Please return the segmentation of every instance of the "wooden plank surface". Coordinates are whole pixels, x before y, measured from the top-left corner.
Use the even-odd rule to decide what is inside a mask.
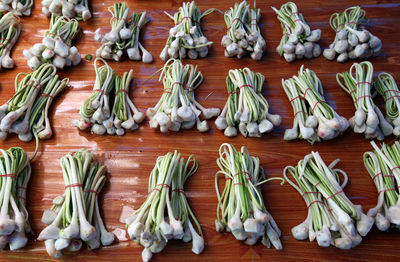
[[[343,159],[338,166],[348,172],[350,181],[345,191],[356,204],[362,204],[366,211],[375,204],[377,197],[376,190],[362,163],[362,153],[370,149],[369,142],[350,130],[335,140],[311,145],[304,141],[284,142],[283,131],[292,125],[292,110],[281,87],[280,81],[295,74],[303,63],[318,74],[324,86],[329,103],[341,114],[349,118],[354,112],[352,101],[336,83],[335,74],[349,69],[352,61],[342,64],[328,61],[322,57],[288,64],[274,52],[281,36],[281,28],[270,6],[279,7],[284,1],[257,1],[262,10],[261,29],[267,43],[266,57],[257,62],[247,58],[241,60],[225,58],[219,42],[226,31],[222,14],[214,13],[204,18],[202,25],[205,35],[215,43],[207,58],[188,62],[197,64],[205,77],[205,81],[196,92],[197,99],[205,106],[223,106],[226,99],[225,78],[229,69],[247,66],[264,74],[266,78],[263,93],[271,104],[272,112],[280,114],[283,119],[282,126],[261,139],[227,138],[210,122],[211,130],[203,135],[194,130],[165,135],[149,128],[147,121],[141,125],[140,130],[121,137],[97,136],[78,131],[71,123],[72,119],[78,118],[79,106],[90,93],[95,79],[92,63],[84,61],[77,67],[63,71],[61,75],[70,78],[72,88],[62,93],[53,105],[51,114],[54,138],[40,143],[40,154],[33,164],[33,173],[28,194],[28,206],[31,222],[35,235],[31,237],[27,247],[17,252],[0,252],[0,261],[14,261],[53,260],[47,256],[43,242],[33,240],[44,226],[40,221],[43,210],[50,207],[52,198],[64,191],[59,161],[60,157],[71,151],[84,147],[98,149],[97,153],[107,166],[109,180],[102,192],[104,220],[108,228],[118,235],[119,241],[112,246],[92,251],[82,249],[77,255],[64,255],[63,260],[102,261],[140,261],[142,248],[125,237],[123,216],[132,208],[136,208],[145,200],[148,176],[157,156],[177,148],[185,157],[194,152],[199,161],[200,169],[187,183],[186,190],[191,204],[204,230],[206,243],[205,251],[198,257],[191,252],[191,245],[171,241],[162,253],[153,256],[153,261],[201,260],[206,261],[289,261],[316,260],[343,261],[394,260],[400,256],[398,232],[383,233],[373,229],[358,247],[349,251],[342,251],[333,247],[320,249],[315,242],[295,241],[289,230],[306,218],[306,208],[300,196],[287,184],[280,186],[275,182],[263,186],[264,197],[269,209],[282,231],[283,251],[268,249],[261,245],[248,246],[235,240],[231,234],[215,233],[214,222],[217,202],[214,187],[214,175],[217,169],[218,146],[224,142],[229,142],[238,147],[245,144],[253,155],[259,156],[263,166],[270,176],[281,176],[283,167],[294,164],[312,150],[319,151],[327,162],[339,158]],[[326,47],[335,37],[328,24],[330,14],[353,5],[362,4],[370,21],[367,28],[383,40],[383,54],[371,60],[375,68],[375,72],[388,71],[400,82],[400,1],[330,1],[295,1],[312,28],[320,28],[322,32],[321,46]],[[143,1],[126,1],[131,9],[148,12],[152,22],[144,30],[144,46],[155,56],[155,62],[149,65],[130,61],[111,64],[119,74],[132,68],[134,72],[135,87],[131,94],[136,105],[144,112],[147,107],[155,105],[162,92],[162,86],[156,78],[148,79],[163,64],[158,57],[168,35],[168,30],[172,23],[162,11],[172,13],[180,7],[181,1]],[[17,73],[30,71],[22,54],[22,50],[40,41],[48,25],[48,19],[42,14],[40,1],[36,1],[31,17],[23,17],[23,31],[12,55],[17,65],[16,69],[0,72],[0,103],[4,102],[13,95],[13,79]],[[90,7],[94,16],[88,23],[80,23],[84,33],[77,45],[82,55],[93,54],[99,45],[93,39],[94,30],[100,26],[105,32],[109,25],[110,14],[105,10],[114,2],[109,0],[93,0]],[[234,1],[214,0],[198,0],[197,3],[203,11],[212,7],[225,10],[233,5]],[[30,155],[34,150],[34,143],[21,143],[16,136],[11,136],[6,142],[0,142],[0,147],[23,146]]]

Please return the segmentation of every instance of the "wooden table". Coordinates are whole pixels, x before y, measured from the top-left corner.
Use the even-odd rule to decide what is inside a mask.
[[[281,176],[285,165],[293,165],[311,150],[319,151],[327,162],[341,157],[339,167],[347,171],[350,181],[345,191],[356,204],[362,204],[366,210],[375,205],[377,197],[376,190],[362,163],[362,153],[371,149],[368,141],[350,130],[335,140],[311,145],[304,141],[284,142],[283,137],[284,130],[292,126],[293,112],[281,87],[281,79],[295,75],[302,64],[316,71],[324,86],[329,103],[341,114],[348,118],[354,114],[353,102],[336,83],[335,74],[349,69],[353,61],[342,64],[328,61],[323,57],[288,64],[274,52],[281,36],[281,28],[270,6],[279,7],[285,1],[258,1],[262,10],[261,29],[268,48],[265,57],[260,61],[229,59],[224,56],[220,41],[226,30],[222,14],[214,13],[204,18],[202,25],[204,33],[214,44],[207,58],[189,62],[197,64],[204,75],[205,81],[196,92],[197,99],[205,106],[215,106],[222,107],[226,100],[225,79],[229,69],[247,66],[264,74],[266,81],[263,93],[271,104],[272,111],[283,116],[282,125],[271,134],[266,135],[261,139],[247,139],[243,137],[226,138],[210,120],[211,130],[207,133],[201,134],[195,130],[166,134],[150,129],[147,121],[140,126],[140,130],[121,137],[113,136],[97,136],[78,131],[70,122],[78,117],[79,107],[91,92],[95,77],[92,63],[85,61],[75,68],[64,70],[61,75],[70,78],[72,87],[58,97],[51,110],[54,138],[40,143],[40,154],[33,164],[33,174],[28,195],[28,206],[31,222],[35,235],[31,236],[28,246],[21,251],[0,253],[0,261],[13,261],[52,260],[46,253],[43,242],[33,240],[44,226],[40,221],[43,210],[50,207],[52,198],[64,191],[59,159],[69,152],[84,147],[98,149],[97,153],[109,170],[109,180],[102,192],[104,220],[108,228],[118,235],[119,241],[111,246],[88,252],[84,247],[77,255],[64,255],[63,260],[112,261],[141,260],[141,247],[128,239],[124,232],[123,218],[132,208],[136,208],[145,200],[148,176],[155,162],[156,157],[174,149],[180,150],[186,158],[191,152],[195,154],[201,165],[196,175],[187,182],[186,189],[189,200],[204,230],[206,243],[205,251],[198,257],[191,252],[191,245],[171,241],[162,253],[153,256],[153,261],[184,261],[201,260],[206,261],[333,260],[393,260],[399,257],[400,238],[397,232],[379,232],[375,227],[358,247],[347,252],[332,247],[320,248],[315,242],[297,241],[291,236],[290,229],[306,218],[306,208],[298,193],[287,184],[281,186],[273,182],[263,186],[264,197],[268,208],[282,230],[283,251],[268,249],[260,244],[248,246],[235,240],[231,234],[222,234],[215,232],[214,223],[217,200],[214,187],[214,175],[217,170],[216,160],[220,143],[231,142],[237,147],[245,145],[251,153],[259,157],[268,174],[272,176]],[[400,3],[395,1],[337,1],[296,1],[300,10],[304,15],[312,28],[319,28],[323,31],[320,45],[325,48],[335,37],[328,24],[330,14],[361,2],[370,20],[367,28],[383,40],[383,53],[372,61],[376,72],[389,71],[400,82]],[[180,7],[181,1],[129,1],[128,6],[137,11],[147,11],[151,20],[144,33],[144,45],[155,57],[155,63],[145,65],[140,62],[125,61],[111,64],[120,75],[132,67],[134,71],[135,87],[131,92],[134,102],[142,111],[156,104],[162,92],[162,86],[155,78],[148,78],[164,64],[158,57],[168,35],[168,28],[173,24],[162,11],[172,13]],[[12,55],[17,65],[16,69],[0,71],[0,102],[5,102],[13,93],[13,81],[17,72],[30,72],[21,51],[40,41],[48,25],[48,19],[42,14],[40,1],[36,1],[31,17],[23,17],[23,31]],[[110,15],[106,10],[114,1],[91,1],[91,9],[94,16],[88,23],[80,22],[84,33],[77,45],[82,55],[93,54],[99,45],[93,39],[94,30],[100,26],[105,31],[109,26]],[[233,5],[233,1],[211,0],[199,0],[197,3],[203,11],[212,7],[225,10]],[[11,136],[7,141],[1,142],[1,147],[22,146],[30,155],[34,150],[34,143],[21,143],[16,136]]]

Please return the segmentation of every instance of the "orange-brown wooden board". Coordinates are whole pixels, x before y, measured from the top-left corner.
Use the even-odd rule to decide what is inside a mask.
[[[362,153],[371,149],[367,140],[349,130],[334,140],[311,145],[304,141],[287,142],[282,139],[284,130],[291,127],[293,115],[291,107],[281,87],[281,79],[294,75],[303,63],[317,73],[323,84],[328,102],[341,114],[348,118],[355,112],[350,98],[336,83],[335,74],[349,69],[354,60],[341,64],[329,61],[322,57],[288,64],[274,52],[282,34],[280,25],[270,6],[280,7],[285,1],[257,1],[262,13],[261,30],[267,42],[266,54],[261,61],[231,59],[225,57],[220,41],[226,31],[223,16],[216,12],[202,19],[202,28],[208,39],[215,42],[208,57],[203,59],[185,61],[198,65],[205,78],[204,82],[196,92],[197,99],[205,106],[223,107],[226,100],[225,79],[229,69],[247,67],[265,75],[266,81],[263,92],[270,103],[272,112],[280,114],[283,119],[282,126],[260,139],[246,139],[241,136],[227,139],[210,120],[211,131],[201,135],[196,129],[167,135],[150,129],[147,121],[142,124],[139,130],[122,136],[97,136],[77,130],[71,123],[73,119],[78,118],[79,107],[91,92],[95,77],[92,62],[83,61],[79,66],[64,70],[60,75],[70,78],[72,88],[62,93],[56,100],[51,109],[51,120],[55,136],[47,141],[41,141],[38,156],[33,165],[33,171],[28,194],[28,207],[34,234],[25,248],[15,252],[0,252],[0,261],[15,261],[52,260],[46,253],[43,242],[34,240],[44,226],[40,221],[43,210],[51,206],[51,200],[65,189],[58,160],[70,151],[85,147],[97,150],[97,155],[103,160],[109,171],[109,179],[100,196],[103,204],[103,216],[108,229],[118,234],[121,240],[111,246],[89,251],[84,248],[76,254],[63,256],[62,260],[103,261],[140,261],[142,248],[132,241],[124,239],[122,214],[140,206],[147,194],[147,179],[157,157],[177,148],[186,157],[190,154],[195,154],[200,164],[198,172],[187,182],[186,193],[204,231],[206,246],[200,257],[191,253],[191,244],[171,241],[162,253],[153,256],[153,261],[211,261],[322,260],[339,261],[394,260],[400,256],[399,246],[400,242],[399,232],[379,232],[375,227],[357,248],[347,251],[318,247],[316,242],[298,241],[291,236],[291,228],[304,220],[306,216],[306,208],[300,195],[287,184],[280,186],[276,181],[262,186],[267,207],[282,230],[283,251],[268,249],[260,244],[248,246],[234,239],[231,234],[215,232],[214,223],[217,201],[214,186],[214,175],[217,170],[216,160],[219,146],[224,142],[233,143],[236,147],[247,146],[251,154],[259,157],[269,176],[282,176],[282,170],[287,165],[293,165],[311,150],[319,151],[327,162],[341,157],[339,166],[348,173],[350,181],[344,192],[357,204],[362,204],[365,211],[376,204],[377,195],[375,187],[365,169],[362,160]],[[400,1],[323,1],[295,1],[313,30],[319,27],[322,31],[321,45],[326,48],[334,37],[334,32],[329,28],[328,21],[331,14],[353,5],[362,4],[369,18],[368,29],[383,40],[383,52],[379,57],[371,59],[376,72],[389,71],[400,83]],[[164,64],[158,57],[165,43],[172,22],[163,12],[174,13],[182,1],[144,1],[127,1],[130,8],[136,11],[147,11],[152,21],[144,28],[143,44],[154,56],[155,62],[148,65],[127,60],[119,63],[110,63],[119,74],[132,68],[134,72],[134,89],[129,93],[141,111],[156,104],[162,92],[162,86],[156,78],[148,78]],[[40,41],[50,22],[41,12],[41,2],[36,0],[31,17],[23,17],[23,31],[12,53],[17,65],[15,69],[0,71],[0,102],[3,103],[12,96],[14,89],[14,79],[17,72],[30,72],[21,51]],[[106,9],[114,3],[108,0],[90,2],[93,18],[87,22],[79,22],[84,32],[76,45],[82,55],[93,54],[99,45],[93,40],[94,32],[100,26],[104,33],[109,27],[110,15]],[[203,11],[213,7],[224,11],[233,5],[234,1],[210,0],[200,0],[196,2]],[[22,146],[30,155],[34,152],[35,143],[21,143],[16,136],[10,136],[8,140],[0,143],[0,147]]]

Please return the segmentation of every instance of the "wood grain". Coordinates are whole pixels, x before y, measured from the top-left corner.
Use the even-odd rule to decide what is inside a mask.
[[[205,81],[196,92],[197,99],[205,106],[222,106],[226,99],[225,78],[229,69],[247,66],[264,74],[267,78],[263,93],[271,104],[272,111],[283,116],[282,126],[262,139],[227,138],[211,124],[211,131],[203,135],[194,130],[165,135],[150,129],[147,122],[141,125],[140,130],[121,137],[105,136],[101,137],[78,131],[71,123],[72,119],[77,118],[80,105],[89,94],[95,79],[92,63],[84,61],[77,67],[65,70],[61,75],[70,78],[72,88],[62,93],[53,105],[51,116],[55,135],[52,139],[41,143],[39,156],[33,164],[33,174],[28,195],[28,207],[34,232],[27,247],[20,251],[0,253],[0,261],[16,261],[53,260],[47,256],[43,242],[33,240],[44,226],[40,221],[43,210],[50,207],[52,198],[64,191],[59,162],[60,157],[71,151],[83,147],[95,149],[108,168],[109,180],[102,192],[104,218],[108,229],[114,231],[121,240],[109,247],[91,251],[84,249],[77,254],[64,256],[61,260],[104,261],[140,261],[142,248],[124,236],[124,223],[120,216],[140,205],[146,197],[147,179],[158,155],[177,149],[185,156],[195,153],[200,163],[200,169],[185,186],[190,202],[205,232],[206,248],[199,257],[191,253],[191,245],[171,241],[163,252],[153,257],[153,261],[199,260],[206,261],[295,261],[336,261],[351,260],[358,261],[395,260],[400,256],[398,232],[383,233],[373,229],[358,247],[349,251],[342,251],[335,248],[319,248],[315,242],[295,241],[289,230],[306,218],[306,208],[300,196],[287,184],[280,186],[273,182],[262,187],[268,208],[282,230],[283,251],[267,249],[260,244],[250,247],[235,240],[231,234],[222,234],[215,232],[214,226],[216,199],[213,180],[217,170],[216,159],[219,145],[224,142],[230,142],[237,146],[245,145],[253,155],[259,156],[262,164],[270,176],[280,176],[285,165],[294,165],[301,158],[312,150],[318,150],[327,162],[341,157],[340,167],[349,173],[350,182],[345,191],[356,204],[362,204],[366,210],[375,204],[377,196],[376,190],[362,163],[362,153],[371,149],[367,140],[349,130],[342,136],[332,141],[311,145],[304,141],[283,142],[283,131],[291,126],[292,110],[280,85],[280,79],[294,75],[303,63],[318,74],[324,86],[329,103],[342,115],[350,118],[354,112],[352,101],[336,83],[335,74],[347,70],[353,62],[341,64],[320,58],[288,64],[274,52],[281,36],[281,28],[270,6],[279,7],[284,1],[257,1],[262,10],[261,29],[267,43],[267,53],[261,61],[255,62],[248,58],[241,60],[225,58],[219,42],[226,31],[222,14],[214,13],[204,18],[202,25],[205,35],[215,43],[207,58],[189,62],[197,64],[205,77]],[[383,54],[372,60],[376,72],[389,71],[400,83],[400,1],[331,1],[295,1],[312,28],[322,28],[321,46],[325,47],[333,40],[334,34],[327,24],[330,14],[356,4],[362,4],[370,20],[368,29],[383,40]],[[131,94],[136,105],[143,111],[150,106],[155,105],[162,92],[161,85],[156,78],[148,77],[163,65],[158,57],[168,35],[168,29],[172,24],[163,11],[172,13],[180,7],[181,1],[126,1],[131,9],[148,12],[152,22],[145,28],[143,44],[157,60],[152,64],[146,65],[139,62],[126,61],[112,64],[119,74],[131,68],[134,70],[135,87]],[[17,66],[14,70],[0,71],[0,103],[5,102],[13,93],[14,78],[17,73],[30,71],[22,54],[22,50],[40,41],[48,25],[48,19],[42,15],[40,1],[35,1],[32,17],[23,17],[23,31],[13,53]],[[109,0],[92,0],[91,7],[94,18],[86,23],[80,23],[84,33],[77,45],[82,55],[93,54],[99,45],[93,39],[94,30],[100,26],[105,32],[108,27],[110,15],[106,10],[114,2]],[[212,0],[200,0],[196,2],[203,11],[212,7],[226,11],[234,1]],[[0,147],[22,146],[31,154],[34,149],[34,143],[23,143],[13,136],[4,142],[0,142]]]

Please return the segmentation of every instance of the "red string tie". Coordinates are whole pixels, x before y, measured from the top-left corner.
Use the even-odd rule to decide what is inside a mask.
[[[54,97],[52,95],[44,93],[42,93],[41,96],[44,97],[49,97],[50,99],[54,99]]]
[[[335,193],[330,196],[329,195],[326,199],[328,200],[334,196],[343,192],[343,190],[341,190]]]
[[[180,193],[184,195],[185,195],[185,193],[183,189],[177,188],[175,189],[173,189],[172,192],[175,192]]]
[[[325,101],[321,100],[322,101],[317,101],[314,105],[312,109],[313,113],[316,107],[319,103],[327,103]]]
[[[297,99],[305,100],[305,98],[299,95],[300,96],[297,96],[291,99],[290,102],[290,103]]]
[[[305,99],[306,99],[306,95],[309,89],[310,91],[311,89],[309,86],[305,91],[303,97]]]
[[[232,21],[232,23],[230,27],[228,27],[228,30],[231,28],[235,21],[239,21],[242,25],[243,23],[243,21],[239,18],[234,18]]]
[[[36,79],[30,80],[31,82],[32,83],[28,83],[27,86],[28,87],[32,87],[36,89],[37,91],[41,91],[39,90],[43,87],[42,86]]]
[[[371,96],[370,95],[366,95],[364,96],[360,96],[359,99],[358,97],[354,103],[357,103],[360,99],[365,98],[371,98]]]
[[[160,189],[156,187],[161,186],[161,188],[166,187],[164,188],[169,188],[171,187],[167,184],[158,184],[150,191],[152,192],[156,190],[156,191],[161,192],[161,189]]]
[[[306,207],[309,208],[313,205],[313,204],[318,203],[324,204],[322,201],[318,200],[312,202]]]
[[[363,81],[359,82],[357,82],[356,85],[357,86],[361,84],[366,84],[371,85],[371,82]]]
[[[103,89],[95,89],[92,91],[96,91],[102,93],[103,95],[107,95],[107,91],[106,93]]]
[[[82,187],[83,185],[79,183],[74,183],[72,184],[66,185],[65,188],[76,187]]]
[[[317,192],[313,191],[311,192],[304,192],[302,195],[303,198],[306,194],[318,194],[321,192]]]
[[[125,89],[120,89],[116,92],[115,96],[116,95],[121,92],[123,92],[128,95],[128,91]]]
[[[16,179],[17,175],[16,173],[11,173],[9,174],[1,174],[0,177],[10,177]]]
[[[305,112],[303,110],[301,110],[297,111],[294,115],[294,119],[298,114],[303,113]]]

